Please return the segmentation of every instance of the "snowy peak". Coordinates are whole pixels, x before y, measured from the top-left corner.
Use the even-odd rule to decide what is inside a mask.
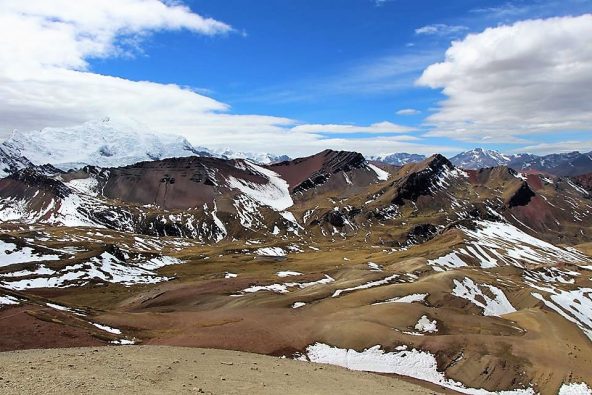
[[[14,171],[32,165],[41,165],[50,164],[62,170],[79,169],[87,165],[103,167],[117,167],[130,165],[138,162],[188,156],[215,157],[226,159],[248,159],[259,164],[269,164],[289,160],[288,156],[265,153],[237,152],[229,149],[213,151],[203,147],[194,146],[182,136],[158,133],[140,122],[125,118],[113,118],[107,117],[100,120],[92,120],[79,125],[61,128],[50,127],[30,132],[14,132],[12,136],[0,146],[0,176],[5,176]]]
[[[559,176],[575,176],[592,172],[592,157],[591,153],[581,153],[576,151],[572,152],[552,154],[541,156],[526,153],[522,153],[511,155],[505,155],[497,151],[478,148],[461,153],[450,159],[455,166],[466,169],[477,169],[500,166],[507,166],[519,171],[543,173]]]
[[[142,124],[133,120],[105,118],[97,121],[90,121],[80,125],[62,128],[45,128],[41,130],[28,132],[16,132],[2,145],[29,159],[33,164],[40,165],[48,163],[64,170],[90,165],[105,167],[121,166],[145,160],[156,160],[171,157],[181,157],[195,155],[208,156],[212,155],[204,148],[194,147],[184,138],[179,136],[157,134]]]
[[[425,155],[404,153],[403,153],[393,153],[389,154],[385,154],[375,155],[367,158],[372,161],[377,161],[397,166],[402,166],[406,164],[420,162],[427,158]]]
[[[476,169],[499,166],[504,165],[508,165],[512,159],[512,156],[507,156],[495,150],[488,150],[480,148],[475,148],[475,149],[461,153],[451,158],[451,161],[455,166],[466,169]]]
[[[266,165],[285,161],[289,161],[291,158],[286,155],[276,155],[269,153],[242,152],[234,151],[229,148],[218,150],[214,151],[215,156],[228,159],[247,159],[257,163]]]

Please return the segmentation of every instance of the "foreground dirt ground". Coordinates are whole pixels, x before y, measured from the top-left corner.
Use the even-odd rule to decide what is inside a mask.
[[[396,378],[346,370],[341,368],[253,354],[223,350],[154,346],[128,346],[124,347],[109,347],[29,350],[0,353],[0,393],[7,394],[120,393],[130,394],[195,393],[218,394],[358,394],[362,393],[383,394],[411,394],[418,395],[443,393],[435,389],[431,390]]]

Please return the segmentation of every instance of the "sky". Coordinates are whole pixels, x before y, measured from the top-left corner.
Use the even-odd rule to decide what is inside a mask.
[[[315,153],[327,148],[353,150],[369,155],[397,152],[454,154],[474,147],[539,154],[592,149],[592,0],[534,0],[530,1],[446,0],[76,0],[0,0],[0,139],[8,138],[15,129],[24,131],[73,125],[107,116],[132,118],[153,132],[184,135],[193,145],[296,156]]]

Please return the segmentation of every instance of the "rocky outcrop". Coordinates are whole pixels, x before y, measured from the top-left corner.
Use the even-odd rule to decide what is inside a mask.
[[[509,197],[507,201],[507,204],[509,208],[520,206],[526,206],[536,194],[532,190],[529,186],[527,182],[523,181],[520,185]]]
[[[341,172],[350,172],[355,170],[364,168],[366,164],[366,160],[360,153],[344,151],[325,150],[315,155],[282,162],[268,166],[270,169],[279,174],[288,182],[292,193],[302,192],[324,184],[334,175]]]
[[[448,159],[441,155],[437,154],[420,163],[405,176],[395,183],[396,193],[391,202],[399,206],[404,205],[405,200],[416,201],[421,195],[431,195],[435,179],[440,176],[443,172],[454,168]]]
[[[8,176],[5,180],[5,186],[8,186],[9,181],[12,181],[18,184],[19,183],[34,190],[41,190],[49,192],[60,198],[64,198],[70,195],[71,191],[65,184],[57,180],[51,178],[39,172],[33,168],[27,168],[18,171]]]

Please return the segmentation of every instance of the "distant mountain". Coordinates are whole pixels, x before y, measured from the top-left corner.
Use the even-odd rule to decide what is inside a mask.
[[[509,166],[518,170],[527,171],[533,171],[547,173],[559,176],[575,176],[592,172],[592,153],[581,153],[576,151],[567,153],[553,154],[538,157],[533,155],[524,154],[515,156]]]
[[[397,166],[401,166],[409,163],[413,163],[420,162],[426,159],[426,156],[418,154],[400,153],[392,153],[390,154],[383,154],[371,156],[368,157],[368,160],[381,162]]]
[[[506,155],[494,150],[486,150],[481,148],[477,148],[472,150],[460,153],[450,159],[455,166],[466,169],[476,169],[499,166],[507,166],[519,171],[546,173],[558,176],[573,176],[592,172],[592,153],[581,153],[576,151],[568,153],[551,154],[543,156],[539,156],[526,153],[511,155]]]
[[[281,162],[288,161],[292,158],[286,155],[276,155],[268,153],[239,152],[227,148],[220,150],[214,150],[213,155],[221,158],[234,159],[248,159],[254,162],[261,164],[269,164]]]
[[[291,159],[286,156],[278,156],[266,153],[251,153],[235,152],[228,149],[221,152],[215,152],[204,147],[197,147],[181,136],[156,133],[139,122],[128,119],[113,119],[108,117],[101,120],[94,120],[75,126],[60,128],[46,128],[36,131],[22,132],[15,131],[11,137],[0,145],[0,178],[17,170],[36,165],[50,164],[61,170],[79,169],[87,165],[102,167],[116,167],[130,165],[138,162],[159,160],[168,158],[193,156],[208,157],[216,157],[226,159],[248,159],[258,163],[267,164]]]
[[[204,156],[212,156],[207,149],[200,147],[193,147],[185,138],[178,136],[156,134],[147,127],[138,122],[127,119],[123,120],[114,120],[109,117],[101,120],[90,121],[76,126],[61,128],[45,128],[41,130],[21,133],[16,132],[6,141],[2,145],[11,151],[25,157],[34,164],[40,165],[49,163],[61,169],[66,170],[91,165],[105,167],[122,166],[146,160],[156,160],[171,157],[182,157],[195,155]]]
[[[458,154],[450,159],[454,166],[460,167],[466,169],[476,169],[499,166],[502,165],[507,165],[511,162],[512,158],[511,156],[507,156],[493,150],[487,150],[480,148],[475,148],[475,149]]]

